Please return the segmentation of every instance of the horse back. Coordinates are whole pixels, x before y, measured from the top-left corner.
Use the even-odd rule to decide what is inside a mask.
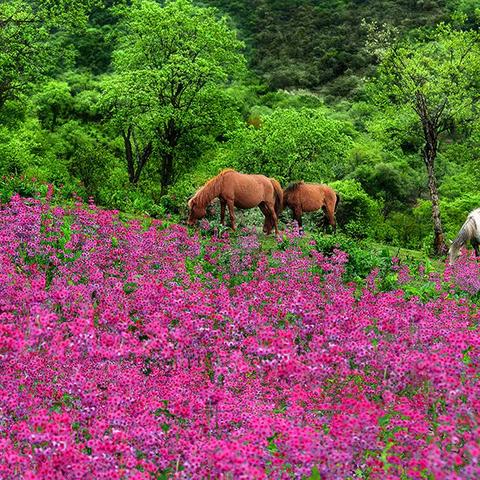
[[[335,198],[335,192],[329,187],[322,184],[302,184],[299,189],[299,193],[302,210],[305,212],[310,212],[318,210],[325,206],[327,202]]]
[[[269,178],[263,175],[244,174],[236,172],[230,172],[224,179],[223,184],[222,195],[226,200],[230,199],[234,201],[236,206],[243,208],[251,208],[265,201],[274,202],[274,188]]]
[[[467,220],[462,228],[464,228],[467,223],[470,223],[469,227],[470,239],[474,238],[478,241],[480,241],[480,208],[474,210],[468,215]]]

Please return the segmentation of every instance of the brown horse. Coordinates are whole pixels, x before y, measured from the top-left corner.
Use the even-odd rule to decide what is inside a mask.
[[[214,198],[219,198],[221,206],[221,222],[225,225],[225,210],[228,206],[232,229],[235,230],[234,206],[243,209],[253,208],[258,206],[267,219],[272,223],[278,236],[278,216],[281,212],[283,201],[283,192],[280,185],[276,180],[260,175],[252,175],[242,174],[231,169],[227,169],[206,183],[188,202],[189,212],[188,225],[194,225],[198,219],[205,217],[207,207]]]
[[[329,186],[322,184],[312,184],[301,181],[292,184],[284,190],[283,203],[283,208],[290,207],[293,213],[294,218],[298,223],[299,227],[302,228],[302,213],[317,211],[321,208],[325,214],[324,227],[327,223],[331,225],[334,232],[336,231],[336,225],[335,214],[340,198],[338,194]]]

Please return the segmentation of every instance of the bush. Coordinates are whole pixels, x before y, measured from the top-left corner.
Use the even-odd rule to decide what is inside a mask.
[[[117,167],[112,170],[110,175],[103,186],[98,190],[99,203],[110,208],[133,214],[149,215],[155,218],[163,217],[165,214],[165,208],[153,198],[152,191],[152,185],[146,184],[142,184],[135,186],[130,185],[126,176],[124,168]]]
[[[320,252],[329,255],[333,254],[334,250],[338,249],[347,253],[349,257],[344,276],[344,281],[357,281],[361,279],[365,279],[374,269],[380,268],[383,273],[389,271],[391,264],[391,256],[388,251],[376,252],[368,242],[360,242],[342,234],[332,236],[332,235],[311,234],[315,244],[315,249]]]
[[[53,201],[60,203],[71,203],[72,200],[79,200],[77,199],[87,200],[87,197],[79,182],[72,182],[67,185],[62,185],[61,188],[56,188],[52,185],[48,183],[25,175],[10,177],[5,176],[0,179],[0,203],[7,203],[15,193],[26,198],[39,198],[44,199],[48,196]]]
[[[337,211],[336,216],[339,227],[346,233],[355,238],[374,238],[378,232],[380,232],[384,222],[381,214],[382,208],[381,202],[370,197],[356,180],[343,180],[331,183],[331,185],[340,196],[340,200]]]
[[[229,145],[231,162],[247,173],[261,173],[270,177],[274,177],[284,184],[296,180],[302,180],[315,182],[326,181],[344,176],[346,169],[345,159],[352,144],[352,128],[348,123],[333,119],[326,109],[302,108],[298,110],[291,108],[281,108],[262,119],[261,128],[243,128],[235,132]]]

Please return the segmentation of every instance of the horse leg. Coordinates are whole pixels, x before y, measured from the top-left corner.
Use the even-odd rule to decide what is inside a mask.
[[[323,215],[321,227],[324,233],[328,232],[327,231],[328,219],[328,215],[326,206],[325,205],[321,207],[321,208],[323,212]]]
[[[475,252],[476,257],[480,257],[480,243],[476,240],[472,240],[472,242],[471,242]]]
[[[336,233],[336,222],[334,210],[334,206],[332,205],[330,205],[326,210],[327,214],[328,222],[331,226],[334,234]]]
[[[270,214],[268,209],[264,203],[260,203],[262,204],[259,204],[259,207],[263,214],[264,214],[265,218],[263,229],[264,234],[269,235],[271,232],[272,226],[271,221]]]
[[[231,225],[232,230],[236,231],[234,212],[234,205],[233,201],[227,201],[227,204],[229,212],[230,217]]]
[[[292,209],[294,220],[297,221],[298,227],[299,227],[299,231],[303,231],[302,220],[302,212],[301,208],[295,208],[293,209]]]
[[[275,209],[273,204],[267,203],[269,204],[265,204],[268,212],[270,213],[270,219],[273,224],[275,231],[276,236],[280,235],[279,234],[278,227],[278,219],[276,214]]]
[[[226,205],[226,201],[222,199],[220,199],[221,213],[221,223],[224,227],[225,223],[225,217]]]

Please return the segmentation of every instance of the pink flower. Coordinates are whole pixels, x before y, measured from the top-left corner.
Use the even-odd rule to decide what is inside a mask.
[[[185,227],[155,222],[146,230],[140,221],[121,222],[117,213],[79,202],[72,208],[62,208],[16,195],[0,211],[0,450],[0,478],[139,479],[167,476],[174,478],[307,478],[317,471],[321,478],[332,479],[368,475],[372,478],[477,478],[480,474],[478,374],[480,367],[477,309],[472,301],[480,290],[478,264],[468,257],[441,275],[420,276],[392,258],[392,270],[399,274],[393,291],[379,291],[385,271],[378,269],[357,284],[343,282],[351,261],[348,254],[337,249],[329,257],[296,240],[300,232],[288,232],[277,250],[265,253],[253,231],[245,230],[234,236],[191,237]],[[404,294],[411,282],[433,282],[439,293],[423,299]]]

